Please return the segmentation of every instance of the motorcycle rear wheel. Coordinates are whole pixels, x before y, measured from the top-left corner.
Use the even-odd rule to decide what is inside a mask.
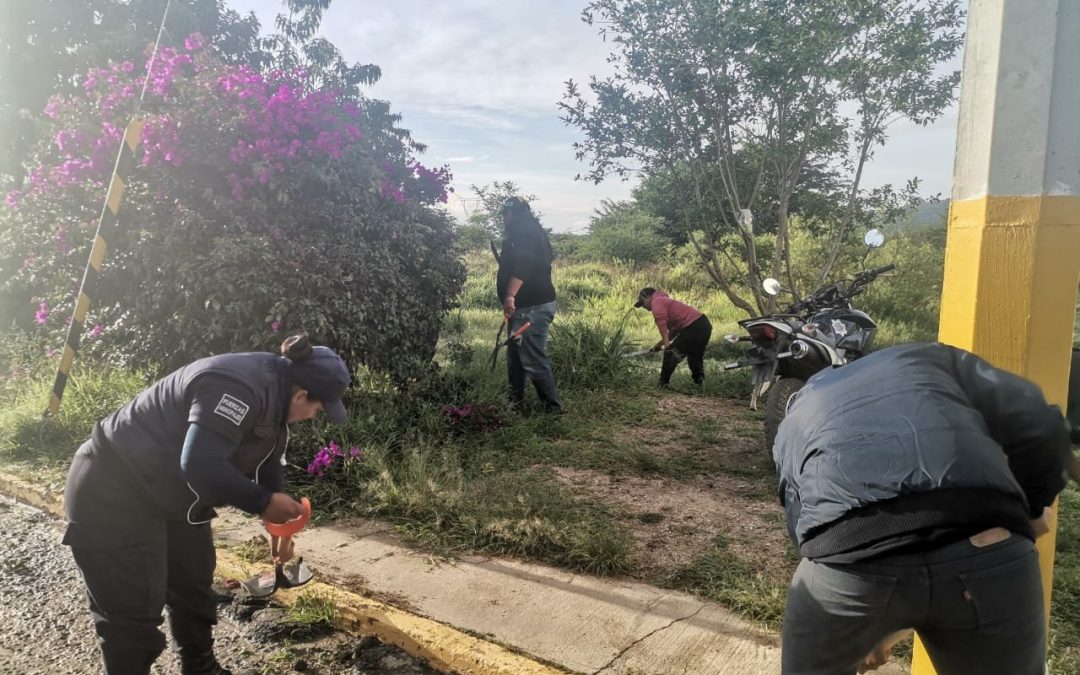
[[[770,387],[766,398],[765,421],[765,450],[771,454],[779,426],[786,414],[789,399],[804,386],[805,381],[797,378],[781,378]]]

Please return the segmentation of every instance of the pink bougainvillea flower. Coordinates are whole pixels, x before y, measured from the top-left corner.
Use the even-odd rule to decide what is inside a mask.
[[[41,302],[38,306],[38,310],[35,314],[36,323],[43,325],[48,321],[50,310],[49,306],[47,302]]]
[[[271,328],[272,332],[279,332],[283,326],[282,322],[278,321],[273,321],[271,324]]]
[[[185,48],[189,51],[198,51],[203,49],[206,44],[205,38],[199,33],[193,33],[185,39],[184,44]]]
[[[93,339],[99,337],[103,331],[103,327],[99,324],[95,324],[89,332],[89,337]]]

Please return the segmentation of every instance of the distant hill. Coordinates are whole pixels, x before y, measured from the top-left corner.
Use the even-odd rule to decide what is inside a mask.
[[[944,199],[936,202],[924,202],[905,220],[901,220],[894,224],[896,231],[902,231],[934,227],[943,227],[946,223],[950,199]]]

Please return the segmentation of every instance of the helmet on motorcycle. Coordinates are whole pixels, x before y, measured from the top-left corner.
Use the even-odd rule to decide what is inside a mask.
[[[876,331],[876,323],[866,314],[858,310],[844,309],[827,309],[812,316],[807,325],[813,327],[814,337],[828,344],[835,349],[841,349],[858,356],[868,351]]]

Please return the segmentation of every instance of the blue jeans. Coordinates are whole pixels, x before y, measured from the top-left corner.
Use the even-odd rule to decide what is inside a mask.
[[[1006,539],[979,548],[967,538],[926,553],[890,556],[849,564],[824,564],[803,558],[791,582],[782,630],[782,672],[786,675],[854,675],[858,665],[882,639],[898,630],[916,629],[939,675],[1043,675],[1045,666],[1045,639],[1042,586],[1037,557],[1032,541],[1014,533]]]
[[[527,379],[532,381],[543,406],[548,412],[561,412],[561,404],[551,363],[546,353],[549,327],[557,310],[557,303],[553,301],[545,304],[519,308],[510,318],[508,331],[512,334],[528,321],[532,324],[519,338],[511,340],[507,348],[508,396],[511,405],[520,406],[524,399],[525,384]]]

